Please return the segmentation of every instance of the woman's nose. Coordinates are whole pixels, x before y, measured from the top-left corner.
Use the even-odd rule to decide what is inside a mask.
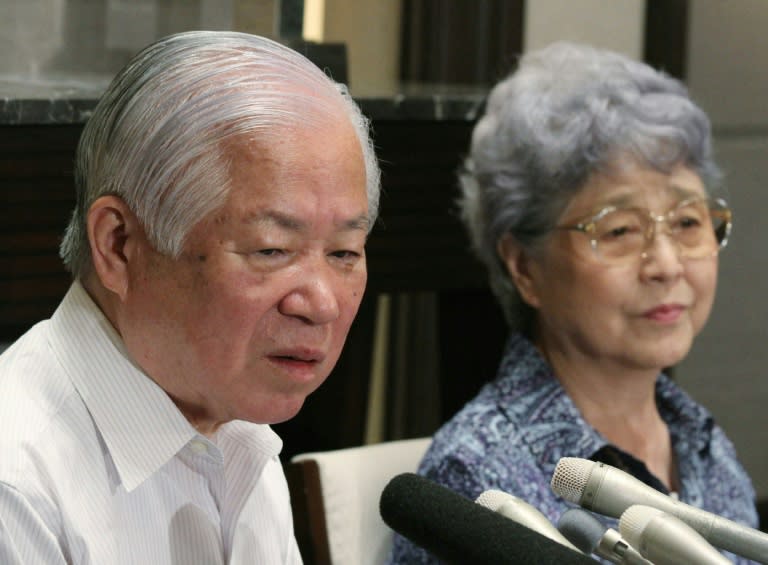
[[[683,273],[684,269],[680,245],[670,230],[660,228],[657,222],[652,236],[645,250],[641,255],[643,272],[650,278],[659,279],[668,279],[678,277]]]

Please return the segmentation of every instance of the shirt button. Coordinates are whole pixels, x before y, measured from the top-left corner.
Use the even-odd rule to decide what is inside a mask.
[[[204,442],[197,440],[192,440],[189,444],[190,449],[197,454],[205,454],[208,450],[206,445]]]

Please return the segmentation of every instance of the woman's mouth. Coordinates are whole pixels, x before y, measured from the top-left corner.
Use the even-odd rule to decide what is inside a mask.
[[[663,323],[669,323],[677,321],[685,310],[684,306],[677,304],[665,304],[648,310],[644,315],[645,317],[651,320]]]

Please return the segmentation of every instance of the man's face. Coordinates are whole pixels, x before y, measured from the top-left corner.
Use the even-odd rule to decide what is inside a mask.
[[[335,365],[362,298],[367,278],[364,248],[369,224],[365,169],[359,141],[345,119],[324,129],[295,128],[265,150],[245,143],[231,147],[232,189],[224,206],[199,222],[191,231],[178,261],[159,254],[143,242],[138,262],[131,267],[127,299],[118,318],[118,327],[134,359],[174,400],[188,419],[204,433],[227,421],[237,419],[273,424],[294,417],[309,394],[319,387]]]

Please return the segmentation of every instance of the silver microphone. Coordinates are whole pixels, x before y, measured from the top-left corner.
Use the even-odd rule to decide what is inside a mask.
[[[652,565],[651,561],[646,560],[637,549],[636,549],[614,529],[608,527],[597,519],[593,514],[579,508],[572,508],[563,513],[557,525],[559,531],[577,547],[585,553],[596,555],[618,565]]]
[[[712,546],[696,531],[681,520],[656,508],[643,505],[632,505],[622,515],[619,522],[620,533],[647,558],[657,565],[685,565],[694,563],[698,565],[731,565],[731,561]]]
[[[492,489],[482,492],[475,501],[479,505],[483,506],[532,530],[577,552],[582,552],[565,538],[541,512],[529,503],[511,494],[499,490]]]
[[[631,506],[641,504],[656,508],[678,518],[690,526],[714,546],[762,563],[768,563],[768,534],[764,533],[678,501],[648,486],[629,474],[609,465],[584,459],[565,457],[558,462],[551,483],[552,491],[567,500],[590,510],[612,517],[619,518],[623,512]]]

